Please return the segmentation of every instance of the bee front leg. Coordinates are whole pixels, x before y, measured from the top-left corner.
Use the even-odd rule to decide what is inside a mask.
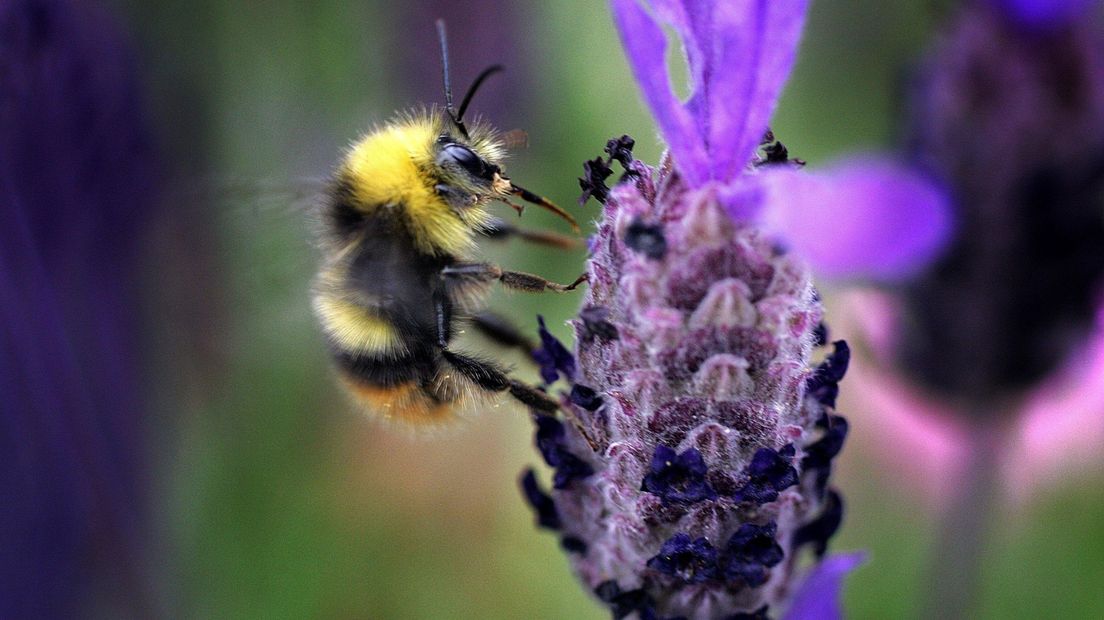
[[[566,285],[553,282],[536,275],[523,272],[503,271],[499,281],[508,288],[530,292],[541,292],[548,290],[562,293],[574,290],[581,284],[588,280],[588,274],[584,273],[571,283]]]
[[[547,231],[535,230],[529,230],[511,225],[496,217],[480,231],[491,240],[504,240],[515,238],[538,245],[566,249],[573,249],[580,246],[579,239]]]
[[[460,284],[465,281],[479,281],[483,282],[497,280],[507,287],[511,289],[537,293],[549,290],[557,292],[565,292],[573,290],[588,279],[588,275],[584,273],[573,282],[567,285],[556,283],[536,275],[522,272],[504,270],[497,266],[483,263],[472,263],[468,264],[458,264],[442,269],[441,274],[444,279]]]

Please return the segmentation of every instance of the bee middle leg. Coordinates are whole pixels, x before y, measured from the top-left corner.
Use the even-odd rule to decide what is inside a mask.
[[[565,292],[572,291],[589,278],[585,272],[573,282],[567,285],[556,283],[536,275],[523,272],[505,270],[495,265],[484,263],[462,263],[443,268],[440,273],[443,278],[456,284],[461,284],[467,281],[487,282],[497,280],[510,289],[539,293],[548,290],[556,292]]]

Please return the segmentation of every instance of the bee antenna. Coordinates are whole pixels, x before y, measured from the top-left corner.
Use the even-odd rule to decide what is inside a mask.
[[[455,112],[453,104],[450,75],[446,28],[445,23],[443,19],[436,19],[436,26],[438,33],[441,51],[442,61],[444,91],[446,110],[450,118],[465,138],[469,138],[467,130],[461,119],[461,116]]]
[[[489,67],[482,71],[473,82],[462,101],[456,116],[458,122],[463,116],[476,92],[483,82],[490,76],[504,70],[504,66],[497,64]]]

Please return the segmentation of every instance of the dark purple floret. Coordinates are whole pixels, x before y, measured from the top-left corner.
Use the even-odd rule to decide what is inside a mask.
[[[542,346],[532,354],[535,361],[539,364],[541,377],[548,384],[554,383],[562,373],[565,379],[571,380],[575,374],[575,358],[567,348],[554,336],[547,330],[543,317],[538,315],[539,333]]]
[[[589,387],[579,384],[574,384],[569,396],[569,400],[574,404],[589,411],[596,411],[603,405],[603,399],[599,394]]]
[[[839,383],[844,377],[850,362],[850,349],[846,341],[840,340],[833,343],[834,350],[817,368],[815,373],[808,381],[806,385],[807,394],[811,395],[823,404],[834,408],[839,394]]]
[[[608,156],[604,159],[600,156],[583,163],[584,176],[578,180],[583,192],[578,201],[581,207],[592,197],[604,205],[609,197],[610,189],[605,182],[613,173],[611,166],[613,161],[618,161],[625,170],[618,183],[623,182],[632,177],[639,176],[639,172],[632,165],[634,161],[632,150],[635,144],[635,140],[627,135],[608,140],[604,150]]]
[[[652,569],[679,579],[687,583],[700,583],[717,578],[717,551],[704,537],[693,540],[687,533],[679,533],[664,542],[658,554],[647,561],[647,566]]]
[[[778,141],[763,147],[764,157],[755,163],[757,166],[790,164],[796,166],[804,166],[806,162],[802,159],[790,158],[788,149],[782,142]]]
[[[565,489],[573,480],[586,478],[594,473],[593,468],[587,463],[570,452],[565,444],[565,430],[563,424],[551,416],[536,416],[535,421],[537,425],[536,444],[547,464],[555,469],[553,481],[553,487],[557,489]]]
[[[813,347],[821,347],[827,344],[829,340],[829,332],[826,324],[822,322],[818,324],[813,333],[814,338]]]
[[[769,620],[768,611],[769,607],[766,605],[763,606],[750,613],[738,613],[726,617],[725,620]]]
[[[833,458],[840,452],[849,429],[848,421],[841,416],[825,412],[817,423],[817,427],[825,430],[824,435],[817,441],[805,448],[806,453],[802,463],[803,470],[808,470],[828,466]]]
[[[831,471],[831,462],[841,451],[849,429],[848,421],[841,416],[825,412],[817,423],[817,427],[824,430],[823,436],[818,440],[805,448],[805,455],[802,461],[802,471],[815,471],[817,476],[817,487],[823,491]]]
[[[792,543],[792,547],[795,551],[805,544],[811,545],[818,558],[823,556],[827,551],[829,540],[838,530],[842,522],[843,512],[843,502],[841,496],[834,490],[829,490],[825,502],[823,511],[812,521],[799,528],[795,533]]]
[[[679,616],[660,618],[652,607],[646,607],[639,610],[640,620],[687,620],[686,616]]]
[[[588,548],[587,544],[582,539],[572,536],[564,536],[561,540],[561,547],[566,551],[579,554],[585,554]]]
[[[613,173],[608,163],[599,156],[594,159],[583,162],[584,176],[578,179],[580,187],[583,191],[578,201],[579,205],[583,206],[592,197],[600,203],[605,204],[610,191],[605,182]]]
[[[535,416],[535,423],[537,427],[535,438],[536,446],[549,466],[555,467],[559,464],[565,433],[563,424],[551,416]]]
[[[628,172],[634,159],[632,151],[635,145],[635,141],[631,136],[623,135],[621,137],[608,140],[604,151],[609,155],[611,161],[618,161]]]
[[[568,487],[572,481],[577,480],[584,479],[592,475],[594,471],[590,465],[572,454],[565,451],[560,454],[560,464],[556,469],[553,479],[553,487],[556,489],[563,489]]]
[[[691,448],[680,454],[665,445],[657,445],[651,461],[650,471],[643,480],[642,489],[658,496],[666,503],[689,505],[705,500],[717,499],[717,494],[706,479],[707,469],[701,454],[697,449]]]
[[[798,474],[792,463],[795,452],[794,446],[791,444],[778,451],[768,448],[761,448],[757,450],[747,468],[748,482],[734,493],[734,500],[760,504],[775,501],[780,491],[798,483]]]
[[[527,469],[521,481],[524,496],[536,513],[538,526],[558,531],[562,524],[553,500],[550,496],[540,489],[535,473],[532,469]]]
[[[635,589],[623,592],[615,580],[608,580],[598,585],[595,591],[596,596],[602,601],[609,605],[614,620],[620,620],[634,612],[640,612],[641,617],[645,614],[645,610],[654,617],[654,600],[642,589]]]
[[[653,260],[660,260],[665,256],[667,249],[667,242],[662,227],[658,224],[648,223],[638,217],[628,227],[625,233],[624,243],[629,248]]]
[[[752,587],[760,586],[768,580],[769,568],[781,562],[785,554],[775,539],[776,525],[773,521],[763,526],[747,523],[743,524],[730,539],[723,552],[720,562],[724,577],[731,581],[742,580]]]
[[[603,306],[587,306],[578,314],[583,324],[580,336],[585,343],[598,339],[603,341],[616,340],[620,337],[617,327],[608,320],[609,314],[609,309]]]

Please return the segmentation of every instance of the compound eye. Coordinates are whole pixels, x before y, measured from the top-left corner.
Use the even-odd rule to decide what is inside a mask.
[[[487,164],[475,153],[470,149],[464,146],[457,144],[449,144],[445,145],[438,157],[438,163],[444,163],[450,161],[460,166],[470,174],[476,177],[489,180],[491,171]]]

